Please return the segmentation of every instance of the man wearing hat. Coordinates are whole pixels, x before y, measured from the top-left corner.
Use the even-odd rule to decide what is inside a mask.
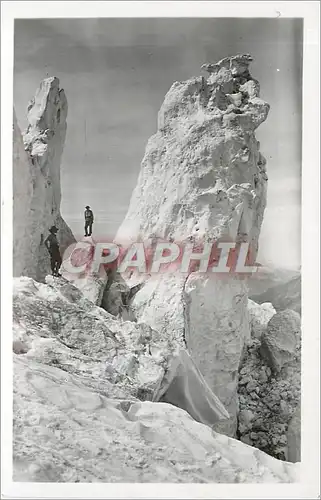
[[[86,209],[84,213],[85,221],[85,236],[91,236],[92,232],[92,227],[94,219],[93,213],[89,206],[85,206]]]
[[[51,261],[51,265],[52,275],[59,277],[62,275],[58,272],[62,263],[62,259],[60,253],[59,246],[56,234],[57,234],[58,230],[57,226],[52,226],[49,230],[50,234],[47,238],[44,243],[50,255]]]

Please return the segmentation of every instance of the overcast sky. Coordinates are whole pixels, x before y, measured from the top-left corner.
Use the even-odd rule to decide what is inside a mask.
[[[77,237],[83,234],[83,207],[89,203],[96,215],[94,230],[96,236],[112,238],[126,213],[131,194],[136,182],[147,139],[156,131],[157,113],[168,90],[174,81],[184,80],[201,74],[200,67],[204,62],[213,62],[236,53],[250,53],[255,59],[251,67],[251,74],[261,82],[261,97],[270,103],[271,109],[268,119],[256,132],[261,144],[261,151],[266,158],[269,178],[268,203],[260,239],[260,261],[284,267],[299,267],[300,261],[301,121],[302,26],[300,20],[281,19],[58,19],[16,20],[15,28],[14,104],[21,128],[26,127],[26,108],[41,80],[47,76],[57,76],[66,93],[69,105],[67,138],[61,167],[62,190],[62,215]]]

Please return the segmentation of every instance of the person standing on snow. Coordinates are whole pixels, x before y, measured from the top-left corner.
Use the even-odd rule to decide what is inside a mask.
[[[89,206],[85,206],[86,209],[84,213],[85,221],[85,236],[91,236],[92,234],[92,227],[94,220],[94,216],[92,211]]]
[[[49,230],[50,234],[44,242],[44,246],[45,245],[50,255],[52,275],[57,277],[61,277],[61,274],[59,272],[62,263],[62,259],[60,253],[59,246],[56,234],[57,234],[58,230],[57,226],[52,226]]]

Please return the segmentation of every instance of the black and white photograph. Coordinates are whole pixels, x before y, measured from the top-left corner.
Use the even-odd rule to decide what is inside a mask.
[[[314,140],[319,124],[319,94],[314,107],[306,102],[310,82],[318,92],[318,31],[306,28],[319,14],[319,2],[267,2],[266,12],[261,2],[158,2],[158,11],[151,15],[152,2],[48,2],[48,14],[45,2],[19,2],[32,5],[29,11],[16,9],[12,19],[12,54],[8,47],[5,59],[13,58],[9,94],[1,93],[9,111],[1,121],[10,145],[0,172],[8,188],[2,187],[2,243],[9,260],[1,264],[7,278],[2,280],[6,326],[2,322],[2,352],[13,375],[3,381],[11,413],[6,419],[5,449],[12,448],[5,461],[11,485],[21,486],[19,497],[31,492],[43,498],[70,494],[94,498],[86,488],[105,482],[105,498],[117,498],[116,487],[128,484],[122,498],[177,498],[174,487],[185,485],[184,498],[240,498],[243,485],[261,486],[251,498],[285,498],[285,485],[299,498],[317,498],[319,449],[318,284],[318,146]],[[150,485],[149,495],[133,488],[139,484]],[[285,4],[296,4],[295,14],[287,13]],[[195,14],[185,14],[184,5],[194,7]],[[207,16],[196,4],[211,8]],[[310,473],[304,472],[310,454]],[[64,4],[74,5],[63,15]],[[305,67],[313,65],[307,79]]]

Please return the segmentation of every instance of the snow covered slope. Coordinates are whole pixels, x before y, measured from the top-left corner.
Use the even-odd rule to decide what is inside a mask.
[[[191,370],[185,356],[171,369],[170,360],[174,359],[170,344],[145,325],[120,321],[85,298],[77,288],[64,280],[48,277],[47,284],[40,284],[27,277],[14,279],[14,400],[13,477],[15,481],[56,482],[173,482],[234,483],[293,482],[298,480],[299,465],[279,461],[245,444],[214,432],[209,425],[199,423],[183,409],[176,407],[177,388],[182,389],[182,375],[189,374],[185,393],[181,390],[179,403],[189,400],[191,410],[203,407],[202,394],[208,393],[207,401],[221,418],[225,410],[197,376],[197,369]],[[164,393],[171,403],[151,401],[156,392]],[[198,380],[199,386],[195,386],[193,381]]]

